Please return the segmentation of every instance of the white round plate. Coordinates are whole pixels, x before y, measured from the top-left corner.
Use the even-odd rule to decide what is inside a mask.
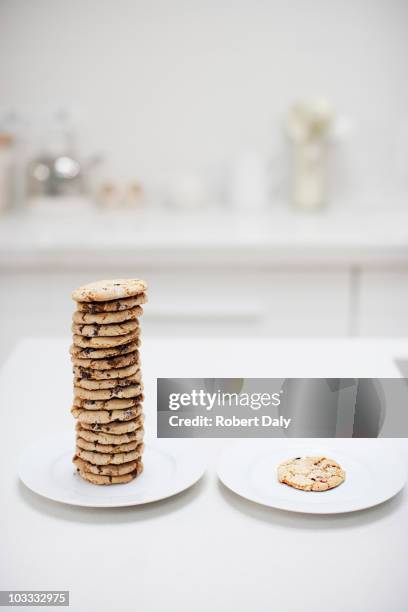
[[[381,503],[397,494],[403,487],[406,481],[406,464],[392,451],[392,441],[383,439],[312,439],[306,440],[252,439],[241,441],[227,448],[222,455],[218,467],[218,475],[223,484],[242,497],[266,506],[289,511],[316,514],[329,514],[349,512],[365,509]],[[346,481],[338,487],[324,492],[305,492],[277,482],[277,466],[286,459],[303,455],[325,455],[339,462],[346,472]]]
[[[60,502],[78,506],[93,507],[120,507],[144,504],[160,500],[174,495],[190,487],[202,477],[206,468],[206,457],[191,440],[157,439],[147,443],[143,456],[144,472],[130,483],[114,486],[97,486],[85,481],[77,474],[72,462],[74,451],[74,435],[66,432],[42,439],[26,449],[21,458],[19,468],[19,477],[28,488],[42,496]]]

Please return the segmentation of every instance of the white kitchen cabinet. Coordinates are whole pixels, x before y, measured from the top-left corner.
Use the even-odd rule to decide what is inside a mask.
[[[140,271],[149,282],[149,299],[142,322],[144,334],[148,336],[324,336],[346,336],[349,328],[348,314],[349,286],[347,271],[328,272],[265,269],[241,271],[220,266],[212,269],[198,269],[194,271],[180,267],[174,270],[161,271],[153,269]],[[0,318],[2,346],[8,350],[18,338],[28,335],[69,335],[71,318],[74,304],[70,298],[71,291],[80,284],[111,275],[131,275],[134,268],[124,266],[119,270],[108,270],[104,267],[93,267],[86,270],[73,269],[63,272],[46,271],[31,273],[15,271],[2,273],[0,279],[3,289],[0,304]]]
[[[293,212],[239,215],[221,211],[182,215],[161,211],[143,214],[109,213],[89,210],[78,219],[78,213],[8,215],[0,222],[0,316],[1,350],[3,354],[16,339],[25,335],[68,335],[74,305],[69,297],[72,289],[93,279],[137,275],[147,279],[149,286],[149,300],[143,319],[143,333],[147,336],[309,337],[318,336],[408,336],[408,214],[373,213],[370,217],[345,214],[298,215]]]
[[[299,337],[322,336],[344,336],[348,334],[350,325],[349,317],[350,287],[348,270],[335,269],[323,271],[315,270],[306,270],[272,271],[266,278],[267,288],[265,308],[267,321],[266,326],[267,334],[275,336],[295,336]]]
[[[408,270],[386,270],[380,271],[366,270],[361,272],[359,284],[359,291],[358,334],[362,336],[390,336],[399,337],[408,336]]]
[[[325,272],[288,270],[284,271],[263,269],[243,272],[220,266],[210,271],[198,271],[194,273],[181,270],[174,275],[170,273],[152,273],[149,279],[149,290],[150,302],[146,310],[145,327],[148,332],[154,334],[172,333],[184,335],[233,335],[316,336],[333,335],[340,336],[348,334],[348,276],[346,272]]]

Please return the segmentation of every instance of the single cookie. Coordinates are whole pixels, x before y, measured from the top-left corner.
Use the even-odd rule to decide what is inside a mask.
[[[72,460],[74,464],[79,470],[95,474],[106,475],[116,475],[114,476],[122,475],[135,471],[139,460],[141,459],[117,465],[108,465],[106,466],[94,465],[86,461],[75,455]]]
[[[77,436],[76,445],[83,450],[86,450],[103,453],[109,453],[113,454],[118,453],[126,453],[135,450],[141,443],[134,441],[126,443],[110,445],[104,445],[97,442],[90,442],[85,440],[79,436]]]
[[[133,376],[126,378],[115,379],[109,380],[91,380],[84,378],[85,379],[78,378],[74,378],[74,386],[80,387],[84,389],[91,390],[98,390],[111,389],[115,387],[128,387],[129,385],[140,384],[141,382],[141,374],[140,370],[138,370]]]
[[[106,424],[96,423],[89,423],[81,422],[80,424],[83,429],[87,429],[89,431],[100,432],[117,435],[131,432],[136,431],[140,431],[143,426],[144,421],[144,417],[141,413],[137,418],[132,419],[128,421],[120,422],[111,422]]]
[[[90,400],[74,397],[73,403],[75,407],[81,408],[89,410],[119,410],[134,407],[138,405],[145,400],[143,394],[141,394],[135,398],[131,398],[125,399],[115,398],[108,400]]]
[[[104,360],[110,358],[118,358],[121,356],[134,352],[141,345],[140,337],[137,337],[129,343],[113,347],[101,349],[97,349],[92,347],[83,348],[73,345],[70,347],[70,351],[72,358],[98,360]]]
[[[143,462],[138,462],[136,470],[125,475],[119,476],[113,476],[95,475],[91,473],[79,470],[78,473],[84,480],[88,481],[93,484],[98,485],[104,485],[123,484],[127,483],[131,481],[142,473],[143,469]]]
[[[100,325],[109,324],[116,324],[125,322],[129,320],[135,320],[143,314],[143,309],[139,306],[130,309],[117,312],[88,313],[79,311],[75,311],[73,315],[73,323],[78,324],[96,324]]]
[[[97,324],[79,324],[73,323],[71,327],[72,332],[81,336],[88,337],[112,337],[123,336],[136,331],[140,327],[138,319],[132,320],[121,323],[116,323],[103,325]]]
[[[146,291],[147,287],[146,282],[140,279],[116,279],[112,280],[106,280],[96,281],[80,287],[74,290],[72,294],[73,301],[81,302],[94,302],[107,301],[121,299],[135,296]]]
[[[83,368],[80,366],[73,366],[73,372],[76,377],[86,379],[99,381],[100,380],[119,379],[131,377],[139,371],[139,363],[134,364],[120,368],[115,368],[108,370],[95,370],[87,368]]]
[[[75,367],[88,369],[92,371],[97,370],[110,370],[116,368],[126,367],[139,362],[140,356],[139,351],[136,350],[131,353],[106,359],[83,359],[74,357],[70,357]]]
[[[118,385],[109,389],[101,389],[91,390],[76,386],[74,388],[74,395],[82,399],[97,400],[108,400],[114,398],[128,398],[137,397],[143,391],[143,385],[139,384],[132,384],[134,385],[122,386]]]
[[[142,411],[142,407],[140,406],[123,410],[99,411],[93,411],[81,409],[74,406],[71,410],[72,415],[81,423],[90,423],[88,424],[96,423],[103,424],[110,423],[114,421],[128,421],[134,419],[140,415]]]
[[[324,491],[339,486],[345,479],[345,472],[337,462],[323,456],[310,457],[309,456],[291,459],[282,463],[278,467],[278,478],[279,482],[284,483],[292,487],[306,491]]]
[[[132,481],[135,476],[135,472],[131,473],[121,476],[106,476],[96,475],[91,473],[78,470],[79,475],[85,480],[95,485],[104,485],[125,484]]]
[[[141,293],[133,297],[103,302],[77,302],[77,311],[94,314],[109,312],[119,312],[128,310],[134,308],[135,306],[144,304],[148,301],[146,293]]]
[[[83,459],[96,465],[121,464],[127,462],[135,460],[141,456],[141,452],[143,449],[140,450],[138,449],[128,452],[120,453],[100,453],[92,451],[83,450],[77,446],[75,451],[78,456]],[[143,447],[142,443],[140,446]]]
[[[144,435],[144,430],[142,429],[126,433],[116,435],[111,433],[97,432],[87,430],[82,427],[80,423],[77,423],[76,427],[77,435],[87,442],[96,443],[100,445],[112,445],[125,444],[135,442],[142,442]]]
[[[72,339],[73,343],[81,348],[98,348],[96,349],[112,348],[126,344],[140,337],[141,333],[138,321],[128,321],[122,325],[130,324],[136,327],[128,332],[130,333],[117,334],[109,336],[96,335],[88,336],[77,333],[73,334]],[[79,325],[77,326],[73,325],[72,328],[73,331],[80,328],[84,330],[91,327],[95,328],[95,325]],[[120,325],[108,325],[105,327],[113,327],[117,331]]]
[[[88,337],[76,334],[73,335],[73,344],[81,348],[100,348],[100,349],[116,347],[123,344],[127,344],[140,336],[140,330],[139,328],[128,334],[117,336],[102,336]]]

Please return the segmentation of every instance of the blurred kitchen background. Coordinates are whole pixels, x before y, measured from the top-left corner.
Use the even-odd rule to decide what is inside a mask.
[[[148,279],[150,288],[144,323],[144,336],[408,336],[408,3],[404,0],[234,0],[77,0],[0,0],[0,288],[1,361],[21,335],[69,335],[72,306],[70,291],[79,284],[99,278],[138,276]]]

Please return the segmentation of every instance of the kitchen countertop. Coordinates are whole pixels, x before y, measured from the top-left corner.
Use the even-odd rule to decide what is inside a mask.
[[[186,266],[202,264],[295,265],[397,265],[408,266],[408,213],[396,211],[387,213],[378,211],[344,212],[327,211],[316,214],[304,214],[279,208],[275,212],[255,213],[239,213],[213,208],[207,212],[197,211],[186,212],[163,210],[139,211],[101,211],[88,206],[57,209],[57,203],[54,208],[9,214],[0,219],[0,267],[37,266],[62,263],[68,266],[82,265],[85,256],[88,264],[125,263],[134,255],[140,265],[153,263],[167,266],[179,263]]]
[[[0,563],[1,589],[70,589],[72,612],[120,610],[202,612],[212,609],[227,612],[268,612],[275,609],[284,612],[329,612],[404,611],[408,594],[405,559],[408,530],[408,491],[404,491],[392,500],[367,511],[335,516],[308,516],[283,512],[252,504],[224,488],[218,481],[214,470],[220,450],[229,442],[225,440],[196,440],[208,450],[208,473],[195,487],[173,498],[143,507],[118,509],[88,509],[60,505],[35,495],[18,482],[15,468],[23,446],[54,430],[75,430],[70,411],[72,375],[68,353],[69,339],[28,339],[18,345],[0,374],[0,402],[4,467],[0,474],[2,501],[0,508],[1,542]],[[173,339],[146,339],[142,347],[148,435],[155,435],[155,377],[265,377],[272,376],[331,377],[400,376],[394,358],[408,358],[408,341],[344,339],[337,340]],[[408,464],[407,440],[395,440],[395,444]]]

